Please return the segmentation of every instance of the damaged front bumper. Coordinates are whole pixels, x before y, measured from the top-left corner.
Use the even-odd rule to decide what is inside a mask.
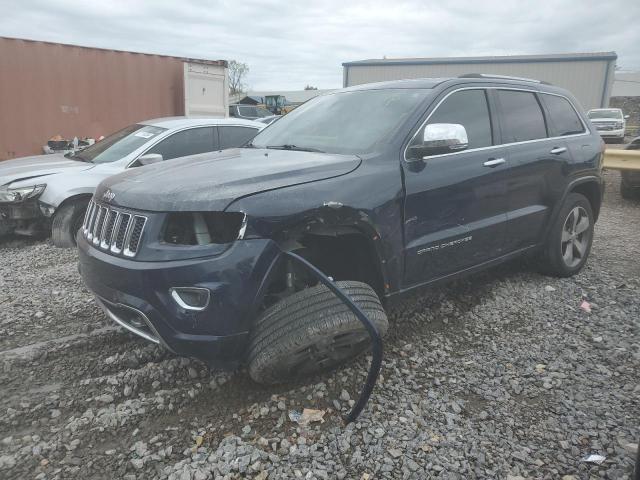
[[[184,260],[142,261],[119,257],[103,252],[88,243],[82,235],[78,235],[79,269],[85,283],[109,317],[132,332],[150,341],[161,344],[178,355],[197,357],[215,368],[233,369],[243,362],[251,328],[268,277],[281,253],[274,241],[263,239],[244,240],[236,242],[223,252],[217,255]],[[202,310],[187,309],[171,292],[177,288],[201,289],[208,291],[208,302]]]
[[[39,205],[38,201],[34,199],[25,201],[20,203],[0,203],[0,234],[5,234],[14,233],[24,235],[36,235],[46,230],[48,224],[50,223],[50,219],[44,216]]]

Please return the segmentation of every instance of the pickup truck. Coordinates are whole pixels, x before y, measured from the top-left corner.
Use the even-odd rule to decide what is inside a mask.
[[[408,291],[475,272],[523,255],[535,255],[540,268],[548,274],[565,277],[578,273],[587,261],[601,204],[603,141],[569,92],[534,80],[472,74],[458,78],[405,80],[357,86],[316,97],[270,125],[244,147],[136,169],[105,179],[96,191],[78,237],[79,267],[83,280],[107,315],[125,328],[180,355],[198,357],[217,369],[247,365],[253,380],[269,384],[304,377],[335,367],[369,348],[369,335],[350,309],[291,258],[291,251],[322,271],[357,304],[382,334],[389,329],[383,303]]]

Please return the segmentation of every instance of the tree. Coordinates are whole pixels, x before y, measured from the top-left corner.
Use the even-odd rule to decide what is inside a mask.
[[[229,84],[230,94],[232,95],[240,93],[244,91],[246,87],[244,81],[249,71],[249,66],[245,63],[239,62],[235,60],[231,60],[228,62]]]
[[[318,88],[307,84],[304,89],[305,90],[318,90]]]

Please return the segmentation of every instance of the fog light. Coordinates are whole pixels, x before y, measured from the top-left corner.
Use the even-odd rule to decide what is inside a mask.
[[[170,289],[170,293],[175,302],[182,308],[186,310],[197,311],[202,311],[208,306],[210,298],[210,292],[207,288],[189,287],[175,287]]]

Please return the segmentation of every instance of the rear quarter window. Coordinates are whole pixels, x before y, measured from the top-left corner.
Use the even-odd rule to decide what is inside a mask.
[[[549,113],[549,125],[550,135],[555,137],[560,136],[564,136],[582,133],[586,130],[583,124],[575,110],[571,104],[566,98],[559,96],[546,94],[542,94],[541,97]]]

